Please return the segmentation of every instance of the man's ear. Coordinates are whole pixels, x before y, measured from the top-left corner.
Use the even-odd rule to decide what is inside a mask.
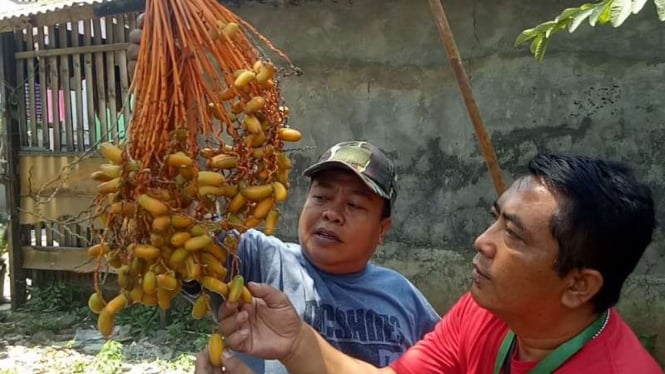
[[[391,217],[386,217],[388,218],[383,218],[380,225],[379,240],[379,244],[383,244],[385,236],[387,235],[390,229],[392,222]]]
[[[567,286],[562,296],[562,304],[571,309],[577,308],[591,300],[602,288],[604,281],[602,274],[597,270],[584,268],[571,271],[566,277],[567,281]]]

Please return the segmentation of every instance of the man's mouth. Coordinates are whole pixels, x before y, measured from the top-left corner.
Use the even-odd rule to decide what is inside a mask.
[[[332,231],[324,229],[318,229],[313,233],[319,238],[328,241],[342,243],[342,241],[336,233]]]
[[[487,271],[482,267],[479,265],[479,261],[475,258],[474,257],[473,264],[473,269],[472,273],[473,273],[474,280],[478,280],[483,278],[489,280],[490,278]]]

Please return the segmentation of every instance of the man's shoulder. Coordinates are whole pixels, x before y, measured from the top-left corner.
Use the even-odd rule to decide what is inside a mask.
[[[466,323],[476,324],[482,328],[485,328],[490,325],[496,325],[501,327],[505,326],[505,322],[502,321],[491,312],[478,304],[475,300],[471,292],[469,290],[460,296],[460,298],[452,306],[446,315],[455,315],[461,322]]]
[[[610,331],[605,335],[601,334],[598,339],[605,347],[608,354],[608,360],[614,361],[613,366],[619,368],[630,368],[633,372],[654,373],[663,373],[663,371],[658,365],[656,361],[646,349],[636,334],[628,324],[615,309],[611,309],[610,319],[607,327]],[[618,372],[628,372],[623,369]]]
[[[273,261],[278,258],[282,261],[296,261],[300,262],[300,256],[302,256],[300,245],[296,243],[286,242],[274,236],[269,236],[258,230],[250,229],[242,234],[239,247],[239,254],[241,258],[247,258],[262,259],[262,261]]]
[[[267,235],[261,231],[254,229],[250,229],[241,234],[241,243],[245,244],[250,244],[262,247],[268,246],[273,247],[280,249],[287,249],[291,251],[300,251],[300,247],[297,243],[286,242],[275,236],[271,236]]]
[[[404,282],[406,284],[413,285],[408,278],[399,272],[393,269],[371,262],[368,265],[368,275],[378,278],[385,279],[393,279],[400,282]]]

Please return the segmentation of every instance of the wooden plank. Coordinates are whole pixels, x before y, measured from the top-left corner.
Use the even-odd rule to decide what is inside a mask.
[[[116,76],[115,71],[115,52],[110,51],[106,53],[106,72],[105,76],[107,84],[107,103],[110,113],[110,123],[112,138],[116,142],[119,140],[118,133],[119,128],[117,114]],[[113,45],[114,41],[114,32],[115,26],[113,21],[114,17],[107,17],[104,19],[106,27],[106,41],[107,45]]]
[[[6,189],[7,195],[7,207],[11,217],[20,217],[20,196],[19,158],[18,153],[20,148],[19,127],[16,119],[12,117],[12,110],[5,110],[5,121],[7,132],[7,163],[9,182]],[[18,219],[10,219],[8,225],[7,231],[9,259],[11,303],[12,310],[16,310],[26,302],[26,274],[22,266],[23,260],[20,242],[21,238],[21,227]],[[12,33],[0,34],[0,101],[4,106],[6,98],[11,94],[11,89],[16,86],[17,79],[16,74],[17,62],[14,56],[16,49],[16,41]]]
[[[81,225],[75,224],[71,224],[74,226],[73,231],[74,235],[75,233],[74,239],[75,239],[72,245],[76,247],[82,247],[86,246],[85,233]]]
[[[105,3],[94,4],[93,7],[94,12],[97,17],[103,17],[113,15],[126,13],[140,11],[144,11],[145,7],[145,0],[114,0],[116,1],[103,2]]]
[[[93,72],[92,55],[89,51],[84,54],[84,71],[86,83],[85,88],[87,113],[88,131],[89,143],[90,147],[94,147],[97,141],[96,132],[94,99]],[[84,20],[84,28],[83,43],[86,47],[91,45],[91,20]]]
[[[64,246],[65,238],[63,225],[59,222],[55,221],[50,223],[50,231],[52,239],[51,243],[48,240],[48,234],[47,237],[47,246]]]
[[[30,135],[28,138],[28,145],[31,147],[36,147],[38,142],[36,107],[35,82],[35,75],[36,73],[34,59],[27,59],[28,88],[29,98],[28,97],[29,109],[28,117],[29,119]],[[33,29],[31,26],[27,31],[26,38],[26,50],[34,50]]]
[[[74,151],[74,140],[73,135],[74,135],[71,111],[70,80],[69,55],[60,55],[60,80],[64,94],[64,116],[65,136],[66,140],[65,147],[66,151]],[[68,32],[66,23],[58,26],[59,32],[60,46],[68,45]]]
[[[139,13],[130,13],[126,15],[128,16],[127,17],[128,23],[127,21],[128,27],[126,36],[126,40],[129,40],[129,33],[133,30],[137,28],[137,20]]]
[[[145,0],[115,0],[93,5],[87,4],[69,6],[65,9],[49,12],[35,14],[31,16],[16,17],[11,19],[7,19],[0,23],[0,33],[9,32],[16,30],[25,28],[31,25],[51,25],[72,22],[76,22],[83,19],[87,19],[103,17],[109,15],[120,14],[135,11],[143,11],[145,8]],[[31,0],[16,0],[15,2],[28,2]]]
[[[45,225],[45,233],[46,241],[45,245],[47,246],[51,246],[51,248],[54,244],[53,232],[54,230],[54,224],[50,222],[46,222]]]
[[[97,109],[97,115],[101,124],[101,130],[97,137],[103,141],[107,141],[109,128],[107,121],[107,116],[106,95],[104,73],[104,54],[100,52],[94,53],[95,61],[95,65],[94,70],[96,78],[97,96],[97,100],[98,104]],[[101,30],[101,23],[99,19],[93,19],[93,31],[94,35],[93,39],[93,43],[97,45],[102,45]]]
[[[48,119],[47,96],[47,66],[45,57],[39,57],[39,77],[41,108],[40,122],[42,134],[42,143],[40,148],[49,148],[50,138],[48,128]],[[40,26],[38,29],[38,46],[39,50],[45,50],[45,45],[44,41],[45,39],[44,27]]]
[[[53,151],[62,151],[61,142],[61,125],[60,127],[59,94],[58,67],[58,57],[50,57],[48,60],[50,81],[51,97],[51,106],[52,118],[53,140],[51,147]],[[55,26],[52,25],[48,27],[48,36],[49,48],[55,48],[57,36]]]
[[[26,114],[25,99],[25,61],[17,61],[16,72],[16,90],[14,93],[18,102],[18,121],[20,141],[21,147],[29,145],[27,137],[28,130]],[[22,30],[18,30],[15,34],[17,51],[22,51],[25,46],[25,36]]]
[[[86,149],[84,139],[84,124],[83,107],[82,84],[81,61],[81,53],[76,53],[72,55],[73,71],[73,78],[72,83],[75,93],[75,98],[76,118],[74,119],[76,126],[76,141],[77,145],[76,149],[79,151],[83,151]],[[79,37],[80,33],[79,26],[79,22],[74,22],[72,25],[72,46],[76,49],[79,45]]]
[[[129,46],[129,43],[121,43],[123,44],[105,45],[87,45],[76,47],[67,47],[44,50],[32,51],[23,51],[16,54],[16,59],[26,59],[40,57],[49,57],[74,54],[75,53],[93,53],[111,51],[119,51],[125,49]]]
[[[125,138],[127,134],[127,129],[131,120],[130,105],[129,80],[128,74],[127,57],[126,49],[117,52],[118,61],[117,62],[119,69],[119,77],[121,88],[121,99],[122,111],[124,119],[125,129]],[[116,18],[118,23],[116,30],[117,32],[115,39],[117,43],[124,44],[127,39],[127,30],[124,16],[120,16]]]
[[[43,232],[42,228],[44,224],[43,222],[38,222],[33,226],[34,230],[34,234],[35,240],[34,246],[43,246],[42,239]],[[29,244],[33,244],[31,240]]]
[[[68,22],[75,22],[81,19],[91,18],[94,17],[94,9],[88,5],[72,7],[64,10],[37,14],[30,17],[30,23],[34,25],[46,25],[65,24]]]
[[[29,17],[16,17],[9,19],[4,19],[0,24],[0,34],[5,33],[12,32],[26,28],[31,26]]]
[[[64,271],[72,271],[80,273],[89,273],[94,272],[97,266],[95,259],[87,256],[87,248],[69,247],[47,247],[23,246],[21,249],[23,259],[22,266],[25,269]],[[110,267],[102,269],[107,272],[116,273],[115,269]]]

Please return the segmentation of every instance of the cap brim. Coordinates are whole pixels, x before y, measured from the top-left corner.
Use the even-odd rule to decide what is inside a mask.
[[[309,177],[319,172],[324,170],[337,168],[346,169],[351,171],[360,177],[367,186],[375,193],[383,198],[390,200],[389,194],[384,191],[376,182],[355,169],[354,167],[343,161],[335,160],[329,160],[314,164],[303,171],[303,175]]]

